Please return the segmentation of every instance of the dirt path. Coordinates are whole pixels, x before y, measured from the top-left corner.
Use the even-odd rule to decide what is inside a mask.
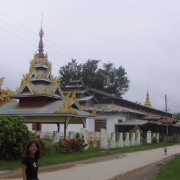
[[[169,161],[175,157],[173,156],[171,156],[155,163],[150,164],[141,168],[134,170],[130,172],[125,173],[117,176],[111,179],[112,180],[151,180],[156,176],[160,169],[162,167]]]
[[[71,163],[62,164],[51,166],[45,167],[41,167],[39,173],[40,179],[48,179],[49,176],[56,176],[55,180],[61,177],[63,180],[71,178],[68,176],[71,174],[75,174],[76,179],[94,179],[95,176],[97,180],[98,179],[121,180],[127,179],[125,180],[136,180],[134,179],[142,180],[146,179],[147,180],[151,180],[156,174],[161,166],[162,166],[168,161],[173,158],[175,154],[179,153],[180,146],[171,147],[170,153],[166,157],[163,153],[163,149],[152,150],[132,153],[126,154],[117,154],[103,157],[95,158],[90,159],[82,161],[78,161]],[[18,180],[22,179],[21,176],[21,171],[19,168],[18,170],[0,174],[0,178],[5,180],[10,179]],[[151,153],[152,157],[149,156]],[[81,173],[79,176],[79,171]],[[107,172],[107,176],[105,175]],[[100,171],[101,175],[99,173]]]
[[[111,179],[112,180],[125,180],[123,179],[130,180],[144,180],[144,179],[148,180],[152,180],[153,177],[158,173],[159,169],[163,166],[170,160],[175,156],[171,156],[155,163],[151,164],[141,168],[119,175]],[[44,167],[40,169],[40,173],[46,172],[50,172],[64,169],[73,167],[74,165],[75,167],[75,163],[66,163],[68,164]],[[94,158],[87,160],[83,161],[79,161],[78,165],[79,164],[85,164],[97,162],[101,162],[111,160],[118,157],[116,156],[118,155],[114,155],[105,157],[98,158]],[[0,179],[9,180],[7,179],[21,178],[21,171],[19,168],[18,170],[3,174],[0,174]]]

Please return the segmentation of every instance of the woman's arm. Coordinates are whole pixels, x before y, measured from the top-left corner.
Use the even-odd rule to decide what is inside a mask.
[[[27,166],[24,164],[22,164],[22,174],[23,180],[27,180],[26,173]]]

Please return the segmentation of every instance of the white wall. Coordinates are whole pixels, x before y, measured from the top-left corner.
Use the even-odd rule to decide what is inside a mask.
[[[106,123],[107,133],[115,132],[115,124],[118,124],[118,120],[121,120],[126,121],[126,115],[119,113],[107,113],[105,114],[97,114],[97,116],[93,118],[87,118],[86,121],[86,127],[85,127],[88,131],[89,132],[94,132],[95,126],[95,119],[99,119],[106,120]],[[50,132],[57,131],[57,125],[55,124],[42,124],[42,131],[45,132]],[[68,133],[69,131],[80,132],[80,128],[83,128],[83,125],[81,124],[69,124],[66,131]],[[62,124],[60,124],[60,133],[63,133],[64,131],[64,125]],[[32,124],[27,124],[29,130],[32,130]]]

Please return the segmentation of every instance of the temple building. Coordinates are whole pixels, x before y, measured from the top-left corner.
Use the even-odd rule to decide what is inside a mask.
[[[103,91],[92,88],[85,88],[83,84],[80,80],[71,80],[65,87],[64,91],[64,95],[74,92],[76,97],[76,99],[83,108],[84,111],[91,112],[94,108],[97,116],[91,117],[86,118],[86,128],[90,134],[96,132],[98,135],[102,129],[106,129],[107,133],[117,132],[126,132],[131,130],[135,127],[139,127],[146,135],[146,132],[150,130],[157,133],[159,132],[161,136],[160,141],[164,138],[166,134],[166,127],[165,123],[169,124],[168,126],[170,134],[171,135],[179,131],[180,127],[176,125],[176,120],[172,118],[173,114],[160,110],[156,109],[152,107],[150,102],[148,92],[147,95],[147,105],[143,105],[126,100],[113,95]]]
[[[10,97],[16,99],[16,102],[10,102],[0,107],[0,115],[23,116],[24,118],[24,122],[27,123],[30,130],[50,132],[55,131],[59,133],[62,131],[65,134],[63,135],[66,139],[66,131],[72,131],[79,132],[81,126],[87,129],[89,133],[95,133],[100,134],[101,129],[105,129],[110,134],[113,132],[123,132],[132,130],[136,126],[141,127],[145,133],[150,130],[153,132],[160,132],[163,137],[166,133],[166,127],[164,123],[169,122],[169,132],[172,134],[180,130],[180,126],[175,125],[176,121],[172,118],[172,114],[164,111],[153,108],[150,102],[148,91],[147,93],[145,105],[143,105],[129,101],[100,90],[91,88],[85,88],[83,84],[80,80],[75,80],[68,82],[70,83],[65,86],[64,93],[61,88],[59,78],[53,76],[51,71],[52,65],[49,61],[47,54],[44,54],[43,39],[44,34],[42,26],[39,33],[40,39],[38,53],[35,53],[33,58],[30,62],[29,72],[23,76],[20,86],[17,89]]]
[[[43,41],[42,41],[44,33],[42,27],[41,28],[39,34],[40,37],[38,53],[35,53],[34,58],[30,61],[30,65],[29,72],[23,75],[22,81],[14,94],[9,97],[19,100],[15,102],[11,102],[6,104],[0,108],[0,115],[23,116],[25,119],[25,123],[31,123],[34,125],[30,129],[39,131],[43,129],[46,129],[48,125],[53,124],[54,128],[54,131],[60,131],[60,124],[63,124],[64,129],[64,137],[66,137],[66,130],[69,124],[81,124],[84,128],[86,125],[86,118],[93,115],[87,112],[83,111],[81,106],[77,100],[76,102],[76,97],[71,93],[66,96],[63,95],[60,85],[59,77],[53,77],[51,70],[51,64],[48,60],[48,55],[43,53]]]

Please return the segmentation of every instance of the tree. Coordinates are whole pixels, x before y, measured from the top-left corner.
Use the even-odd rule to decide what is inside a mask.
[[[81,72],[82,68],[81,63],[79,66],[77,63],[76,59],[72,59],[71,62],[70,62],[66,65],[60,68],[59,72],[60,76],[60,81],[62,89],[68,84],[70,80],[78,79],[81,78],[81,74],[82,74]]]
[[[19,159],[21,158],[24,151],[25,146],[27,142],[31,139],[36,139],[35,135],[34,135],[28,130],[27,126],[26,126],[23,121],[25,119],[22,117],[1,116],[0,117],[0,159],[3,160],[12,160]]]
[[[97,82],[99,83],[98,85],[102,90],[102,85],[100,84],[103,84],[99,81],[98,80],[98,78],[101,78],[101,76],[99,73],[100,76],[99,77],[97,76],[99,69],[98,71],[98,66],[99,60],[89,60],[84,64],[82,66],[82,77],[83,85],[84,83],[85,87],[88,87],[95,88],[97,84]],[[97,88],[98,90],[98,87]]]
[[[173,116],[174,118],[180,120],[180,113],[175,113]]]
[[[66,65],[60,68],[59,72],[60,74],[60,81],[63,89],[67,84],[68,84],[70,80],[77,80],[81,79],[85,87],[89,88],[93,88],[104,91],[117,96],[122,97],[123,94],[128,91],[130,82],[128,79],[127,74],[122,66],[115,68],[113,64],[111,63],[104,63],[102,67],[103,68],[98,68],[98,64],[101,60],[87,60],[87,62],[83,64],[78,65],[76,61],[77,60],[72,59],[72,61]]]

